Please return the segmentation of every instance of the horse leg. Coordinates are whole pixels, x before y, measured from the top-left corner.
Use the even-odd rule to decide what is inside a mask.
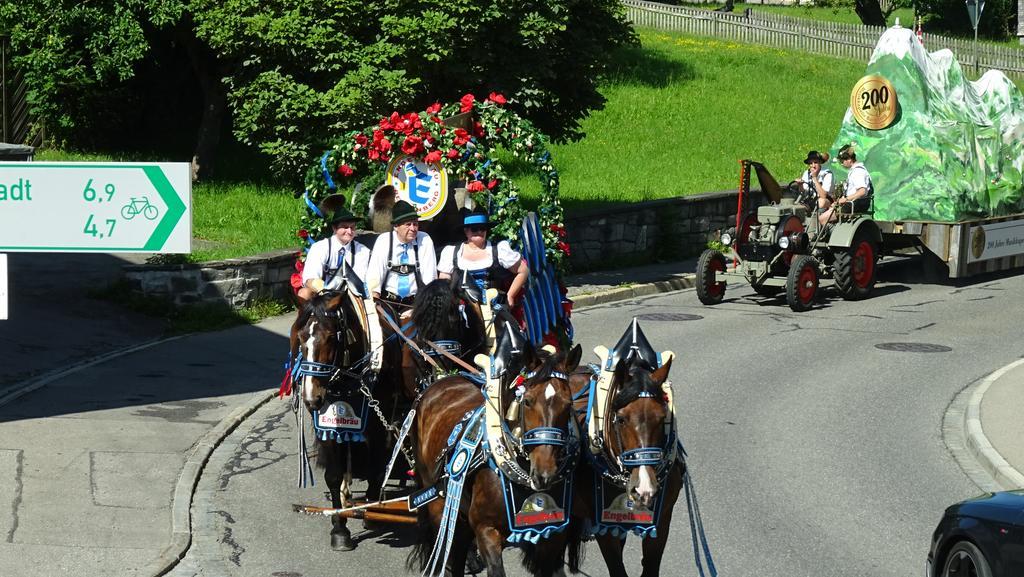
[[[680,468],[676,467],[669,477],[666,484],[663,508],[657,527],[657,537],[650,537],[642,539],[642,547],[643,555],[642,562],[643,568],[642,577],[653,577],[659,575],[661,562],[670,532],[673,510],[681,488],[681,479]]]
[[[565,577],[565,564],[564,560],[567,540],[567,535],[563,532],[554,534],[549,537],[538,542],[535,547],[535,556],[534,565],[537,577]]]
[[[502,554],[504,538],[498,530],[492,526],[483,526],[477,528],[476,535],[476,540],[478,549],[487,567],[487,577],[505,577],[505,573],[502,558]]]
[[[472,544],[473,534],[463,522],[457,525],[448,562],[448,569],[450,577],[463,577],[465,573],[467,558]]]
[[[326,467],[324,478],[331,495],[332,507],[337,508],[348,505],[351,501],[351,496],[343,494],[343,474],[341,468],[340,452],[337,447],[330,447],[335,452]],[[355,549],[355,544],[347,527],[347,519],[339,515],[334,515],[332,519],[331,544],[332,549],[339,551],[349,551]],[[326,446],[319,450],[329,450]]]
[[[623,549],[625,544],[625,540],[607,533],[596,538],[607,567],[610,577],[627,577],[627,572],[623,560]]]

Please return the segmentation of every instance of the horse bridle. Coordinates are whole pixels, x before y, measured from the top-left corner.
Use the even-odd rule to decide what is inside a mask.
[[[325,386],[329,389],[331,384],[335,383],[343,376],[360,380],[361,375],[338,365],[338,354],[344,348],[346,356],[348,352],[343,335],[347,330],[346,316],[342,307],[340,307],[332,314],[338,323],[338,330],[334,331],[333,339],[340,345],[335,348],[334,357],[331,363],[322,363],[314,360],[300,359],[296,373],[297,379],[307,376],[326,379]],[[356,367],[368,359],[368,355],[356,362]]]
[[[638,467],[647,466],[656,468],[656,477],[660,480],[668,469],[669,461],[666,457],[666,448],[675,442],[672,423],[673,417],[670,407],[663,426],[666,430],[665,438],[663,447],[640,447],[635,449],[623,450],[622,434],[619,428],[623,424],[617,414],[612,418],[607,420],[607,429],[614,433],[613,437],[617,447],[608,447],[609,456],[614,457],[614,462],[618,463],[620,472],[610,475],[621,482],[627,473]],[[645,398],[657,398],[655,394],[647,391],[643,391],[624,405],[624,407],[638,399]],[[613,402],[614,396],[612,396],[609,403]]]
[[[525,431],[520,439],[512,438],[514,444],[528,454],[533,448],[544,445],[563,447],[563,453],[559,459],[558,476],[563,474],[567,466],[575,457],[579,444],[578,435],[573,435],[575,421],[570,415],[564,432],[561,428],[544,426],[538,427]],[[552,378],[564,381],[568,384],[569,376],[562,372],[553,370],[549,374],[549,380]],[[525,430],[525,411],[519,410],[519,430]],[[532,371],[522,375],[523,383],[537,375],[538,371]],[[537,387],[541,382],[532,384]]]

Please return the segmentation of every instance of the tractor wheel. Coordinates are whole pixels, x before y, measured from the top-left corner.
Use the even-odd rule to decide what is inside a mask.
[[[842,297],[847,300],[859,300],[868,297],[873,289],[876,279],[877,247],[864,230],[860,230],[855,234],[850,248],[834,250],[835,262],[833,267],[835,284]]]
[[[787,277],[786,294],[787,303],[794,312],[802,312],[810,309],[813,305],[819,283],[818,264],[816,259],[808,255],[797,255],[793,260]]]
[[[783,289],[783,287],[768,285],[751,285],[755,292],[759,295],[767,297],[773,297],[779,294]]]
[[[726,288],[726,282],[717,280],[717,273],[726,271],[726,263],[724,255],[719,251],[712,249],[706,249],[700,257],[697,267],[696,291],[700,302],[706,305],[712,305],[720,303],[723,299]]]

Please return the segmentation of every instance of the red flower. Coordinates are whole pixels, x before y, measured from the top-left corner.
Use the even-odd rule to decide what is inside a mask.
[[[290,284],[294,291],[298,291],[303,285],[302,280],[302,276],[301,272],[296,272],[291,275],[290,280]]]
[[[460,109],[462,113],[468,112],[472,110],[475,98],[471,93],[467,93],[460,99],[461,109]]]
[[[474,135],[479,138],[484,137],[484,129],[482,125],[478,122],[474,121]]]
[[[441,105],[438,101],[426,108],[426,112],[431,115],[435,115],[439,113],[441,109]]]
[[[397,112],[392,116],[392,122],[394,129],[407,135],[411,135],[413,132],[422,128],[422,123],[417,113],[412,112],[396,119]]]
[[[567,235],[564,226],[557,224],[551,224],[549,227],[550,230],[558,235],[558,237],[563,238]]]
[[[338,172],[345,177],[351,176],[355,172],[352,168],[345,164],[343,164],[338,167]]]
[[[434,150],[426,155],[424,158],[424,162],[428,164],[438,163],[441,159],[442,156],[440,151]]]
[[[304,268],[304,261],[298,258],[297,259],[294,267],[296,271],[300,273],[303,272]]]
[[[410,155],[419,155],[423,150],[423,143],[422,138],[415,136],[407,136],[401,146],[403,153]]]
[[[499,183],[500,182],[496,179],[491,179],[487,184],[488,191],[489,190],[493,190]]]
[[[503,95],[499,93],[491,92],[488,97],[488,100],[499,106],[503,106],[507,101]]]
[[[455,159],[459,156],[459,152],[458,150],[453,148],[454,149],[450,149],[447,153],[447,157],[450,159]]]
[[[308,231],[305,229],[301,229],[297,231],[297,236],[302,239],[307,239],[309,235]]]
[[[557,249],[564,253],[567,257],[571,255],[570,247],[566,242],[562,241],[558,241],[556,244]]]
[[[467,184],[467,191],[471,193],[475,193],[484,190],[484,184],[480,181],[472,181]]]
[[[375,161],[380,159],[381,155],[380,151],[375,148],[371,148],[368,152],[368,158]]]
[[[361,134],[356,135],[355,140],[356,145],[355,149],[358,150],[361,148],[366,147],[368,143],[368,140],[365,134],[359,133]]]
[[[466,144],[469,140],[469,134],[465,129],[461,128],[456,128],[453,142],[457,146],[462,146]]]

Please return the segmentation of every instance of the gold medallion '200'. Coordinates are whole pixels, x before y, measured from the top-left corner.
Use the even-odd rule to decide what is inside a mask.
[[[897,111],[897,94],[891,82],[882,76],[876,75],[869,75],[860,79],[855,85],[850,98],[850,106],[854,117],[859,124],[871,130],[879,130],[890,126],[895,119]]]

